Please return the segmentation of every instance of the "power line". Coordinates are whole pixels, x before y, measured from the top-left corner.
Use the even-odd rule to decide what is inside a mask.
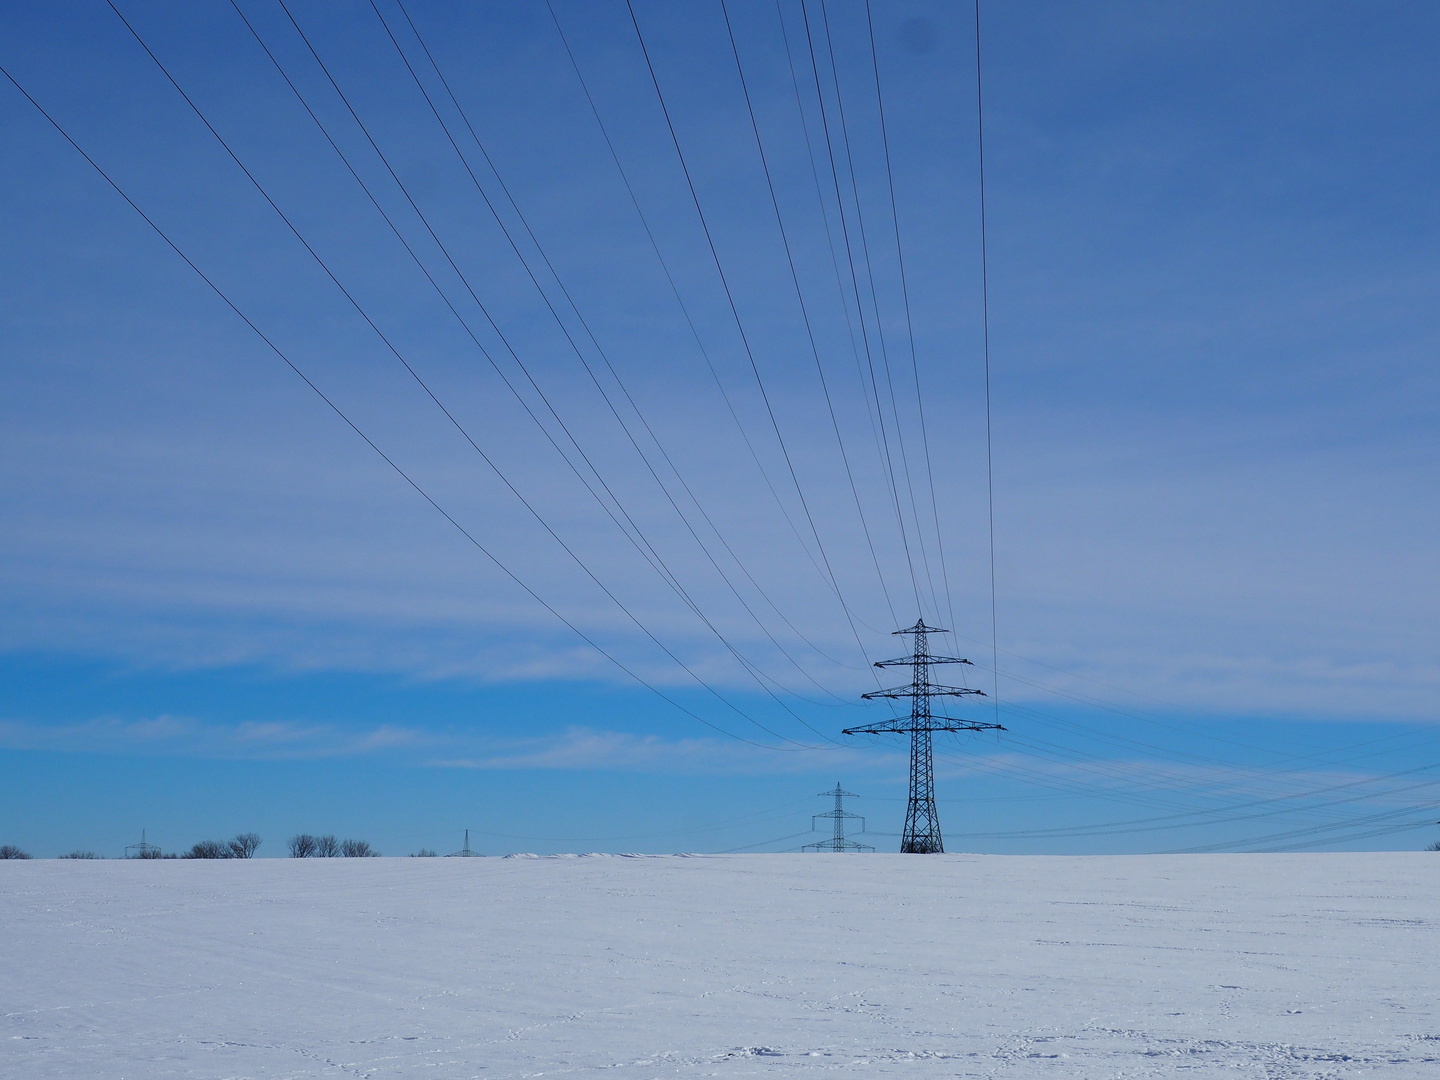
[[[898,216],[898,210],[878,62],[870,0],[865,0],[866,19],[882,139],[882,144],[899,274],[916,395],[916,402],[939,559],[948,615],[952,626],[956,624],[943,541],[943,530],[939,516],[931,455],[921,389],[915,338]]]
[[[884,416],[884,406],[873,361],[863,304],[860,294],[855,259],[850,237],[823,89],[821,85],[817,55],[805,0],[801,0],[801,9],[817,99],[819,107],[844,247],[869,376],[870,388],[875,400],[878,423],[882,473],[887,479],[917,609],[920,605],[918,581],[911,556]],[[858,188],[855,193],[858,207]]]
[[[1000,703],[998,688],[998,632],[995,563],[995,544],[990,344],[988,298],[988,257],[983,125],[983,84],[981,50],[980,0],[974,0],[976,56],[977,143],[978,147],[982,272],[982,307],[986,427],[986,449],[992,629],[992,649],[994,681],[993,692],[993,706],[998,717]]]
[[[635,451],[698,546],[755,623],[792,665],[823,691],[823,687],[802,668],[759,619],[705,545],[648,458],[578,346],[489,197],[374,0],[370,3],[394,48],[475,186],[561,331]],[[403,4],[398,5],[401,11],[472,138],[551,275],[634,412],[693,502],[695,498],[609,359],[530,226]],[[758,683],[762,677],[775,682],[739,653],[682,588],[682,598]],[[810,727],[761,682],[761,687],[796,719]]]
[[[968,834],[977,838],[1036,839],[1054,839],[1167,831],[1264,819],[1294,813],[1309,813],[1364,801],[1390,797],[1440,784],[1440,779],[1431,779],[1378,792],[1362,793],[1296,807],[1275,807],[1281,803],[1290,803],[1324,794],[1382,782],[1422,772],[1433,771],[1440,766],[1432,764],[1380,777],[1370,777],[1310,790],[1219,807],[1200,809],[1155,817],[1073,826]],[[1271,807],[1254,813],[1234,813],[1254,807]],[[1205,817],[1205,821],[1185,820]]]
[[[871,394],[866,390],[864,367],[840,268],[834,233],[822,185],[808,118],[803,99],[792,46],[781,0],[776,0],[776,12],[786,53],[788,69],[821,219],[826,238],[834,280],[852,356],[855,362],[858,381],[876,451],[882,478],[888,480],[880,427],[877,422],[877,404],[872,404]],[[893,624],[899,622],[883,571],[880,575],[880,583]]]
[[[674,147],[734,321],[772,426],[818,550],[827,570],[831,587],[845,614],[861,652],[868,660],[850,609],[840,590],[838,581],[821,540],[775,414],[729,284],[679,140],[631,0],[626,0],[627,8]]]
[[[1243,847],[1247,845],[1282,843],[1288,840],[1314,836],[1320,833],[1338,831],[1359,826],[1380,826],[1373,831],[1351,838],[1360,839],[1402,830],[1427,827],[1434,823],[1431,819],[1398,824],[1393,819],[1421,813],[1430,814],[1433,820],[1433,811],[1440,807],[1440,802],[1426,805],[1379,813],[1334,824],[1299,829],[1236,841],[1204,845],[1164,852],[1168,854],[1184,854],[1210,852],[1232,847]],[[1318,846],[1328,843],[1341,842],[1332,838],[1312,842],[1305,846]]]
[[[724,854],[749,852],[758,847],[763,847],[812,834],[814,829],[760,842],[721,851],[715,854]]]
[[[232,5],[255,39],[327,141],[400,243],[448,309],[455,317],[478,350],[491,366],[522,408],[545,436],[553,448],[595,499],[615,525],[646,561],[664,578],[669,572],[656,561],[658,556],[645,548],[649,545],[642,546],[643,537],[639,541],[615,515],[615,511],[594,489],[589,480],[573,462],[510,379],[481,342],[470,324],[458,310],[417,253],[379,201],[369,186],[360,175],[303,95],[235,0],[231,0]],[[371,139],[372,146],[419,218],[459,276],[475,302],[487,319],[539,397],[576,449],[601,485],[606,485],[589,459],[529,371],[524,362],[520,360],[503,333],[489,316],[488,310],[469,285],[468,280],[455,264],[448,251],[430,226],[428,220],[409,195],[408,190],[390,166],[388,160]],[[363,134],[369,137],[368,129],[359,121],[358,117],[354,117]],[[625,509],[616,502],[616,506],[623,515]],[[606,487],[607,493],[614,499],[613,493]],[[347,106],[349,101],[340,96]],[[328,75],[322,64],[323,72]]]
[[[1143,805],[1162,806],[1152,799],[1128,794],[1070,784],[1036,772],[1011,766],[1000,768],[1000,772],[1011,772],[1031,777],[1030,782],[1062,791],[1068,791],[1078,796],[1109,798]],[[1373,819],[1367,817],[1317,826],[1312,826],[1286,833],[1244,840],[1224,841],[1182,850],[1187,851],[1219,850],[1282,840],[1327,831],[1350,828]],[[1429,822],[1417,822],[1396,826],[1387,826],[1368,833],[1345,837],[1324,839],[1310,844],[1294,845],[1291,849],[1362,839],[1404,829],[1420,827]],[[1039,839],[1034,830],[1015,830],[1003,832],[967,833],[966,837],[997,839]],[[1394,817],[1416,812],[1417,808],[1412,806],[1396,811],[1388,811],[1373,820],[1388,820]],[[1194,814],[1227,812],[1236,808],[1232,806],[1222,806],[1188,812]],[[1166,828],[1193,828],[1215,823],[1200,821],[1174,824]],[[1098,830],[1092,833],[1075,832],[1062,837],[1068,839],[1081,839],[1089,835],[1108,835]],[[1252,817],[1277,816],[1287,812],[1277,810]],[[1299,813],[1310,812],[1313,808],[1302,807],[1292,812]],[[1117,833],[1131,830],[1113,830]],[[935,756],[945,758],[942,753]]]
[[[1378,743],[1417,734],[1413,732],[1402,732],[1342,747],[1302,754],[1281,754],[1270,748],[1212,734],[1202,729],[1161,720],[1072,693],[1032,680],[1009,671],[1001,671],[1008,680],[1027,685],[1062,698],[1165,729],[1174,730],[1189,730],[1223,744],[1266,754],[1274,759],[1265,767],[1237,766],[1229,759],[1160,747],[1155,744],[1118,735],[1111,731],[1070,720],[1065,720],[1031,706],[1008,702],[1002,707],[1004,711],[1022,714],[1050,725],[1067,728],[1115,745],[1125,745],[1154,752],[1177,761],[1187,760],[1206,765],[1214,764],[1251,773],[1261,778],[1268,778],[1267,769],[1276,765],[1315,760],[1341,754],[1351,754],[1358,749]]]
[[[1012,701],[1003,706],[1004,712],[1022,715],[1047,726],[1064,729],[1124,749],[1134,749],[1151,753],[1181,764],[1191,763],[1205,767],[1217,765],[1267,781],[1271,778],[1267,770],[1275,764],[1288,760],[1283,758],[1264,767],[1241,766],[1225,759],[1173,749],[1116,734],[1111,731],[1064,719],[1036,708],[1018,704]],[[1007,675],[1021,682],[1027,680]]]
[[[804,726],[821,738],[828,738],[821,732],[816,729],[791,709],[786,702],[782,701],[762,679],[763,673],[742,655],[714,625],[713,623],[704,613],[679,581],[677,576],[667,566],[664,559],[645,536],[644,532],[625,508],[608,484],[599,473],[595,466],[559,415],[519,357],[508,339],[500,329],[460,268],[432,226],[425,214],[421,210],[392,166],[388,159],[369,132],[368,128],[360,118],[352,105],[331,74],[328,68],[323,62],[294,17],[290,12],[283,0],[279,0],[282,10],[285,11],[297,33],[307,48],[356,123],[388,171],[390,175],[402,192],[410,205],[425,226],[428,233],[445,256],[450,265],[462,282],[474,301],[484,314],[487,320],[505,345],[514,360],[521,369],[532,386],[541,397],[552,415],[575,447],[591,471],[594,474],[596,479],[604,489],[634,531],[635,535],[633,538],[620,522],[616,520],[605,503],[577,470],[574,469],[573,463],[572,470],[592,494],[623,533],[625,533],[633,545],[636,545],[639,552],[648,561],[666,583],[706,627],[709,629],[721,643],[736,659],[741,666],[757,683],[765,693],[769,696],[783,709]],[[471,179],[474,180],[492,213],[510,241],[512,247],[529,272],[528,264],[524,264],[523,256],[520,255],[518,248],[508,231],[500,219],[489,199],[471,172]],[[339,148],[329,136],[325,129],[313,112],[308,109],[312,117],[321,128],[332,147],[339,152]],[[537,280],[535,279],[533,272],[530,276],[538,291],[539,290],[544,298],[543,289],[541,289]],[[400,54],[412,76],[414,76],[413,69],[410,69],[408,60],[404,58],[403,52]],[[622,428],[624,428],[624,422],[620,419],[612,404],[611,408],[618,421],[621,423]],[[358,173],[351,167],[351,173],[364,187],[363,181],[359,181]],[[416,258],[417,263],[419,261],[407,243],[406,246],[413,258]],[[588,364],[586,364],[582,355],[580,357],[582,364],[586,366],[587,371],[590,371]],[[776,642],[777,647],[788,657],[788,653]],[[399,46],[391,34],[390,38],[398,50]],[[469,171],[469,165],[464,161],[463,153],[460,158]],[[371,201],[380,209],[378,202],[371,196]],[[558,322],[560,317],[554,312],[553,306],[550,311],[554,314]],[[290,83],[292,90],[296,90],[297,96],[299,93],[293,83]],[[428,95],[426,97],[427,103],[431,104],[431,108],[434,109],[433,103],[430,103]],[[459,318],[458,312],[456,312],[452,306],[451,311]],[[474,339],[474,335],[471,334],[472,340],[474,340],[478,347],[479,341]],[[388,215],[384,215],[383,209],[380,210],[383,215],[386,216],[387,222],[389,221]],[[450,134],[448,128],[445,129],[448,137]],[[639,544],[645,545],[643,550],[639,547]],[[389,33],[388,25],[385,27],[387,34]],[[466,329],[469,329],[461,318],[462,325],[466,325]],[[455,146],[453,138],[451,138],[452,146]],[[549,303],[548,297],[545,298],[547,305]],[[251,27],[252,33],[255,33],[254,28]],[[436,283],[430,278],[432,285]],[[455,148],[458,153],[459,149],[457,145]],[[633,436],[631,437],[632,444],[634,444]],[[640,538],[637,545],[636,537]],[[383,16],[381,20],[383,26],[384,24]],[[394,230],[394,225],[391,223],[392,230]],[[590,376],[594,379],[593,371]],[[603,387],[600,392],[604,395]],[[532,419],[536,419],[531,412]],[[481,347],[483,354],[486,351]],[[599,388],[599,383],[596,381],[596,385]],[[256,34],[258,41],[260,35]],[[572,347],[574,346],[573,340],[571,341]],[[629,434],[628,429],[626,429],[627,436]],[[271,55],[272,62],[275,58]],[[562,322],[562,330],[565,329]],[[577,348],[577,356],[580,355]],[[565,331],[568,337],[568,330]],[[559,448],[557,445],[556,448],[558,452]],[[287,83],[291,82],[287,78]],[[430,274],[426,274],[428,279]],[[423,94],[423,85],[421,88]],[[441,122],[444,128],[443,120]],[[398,230],[395,230],[398,236]],[[279,66],[276,62],[277,69]],[[377,16],[379,13],[377,8]],[[247,27],[249,24],[247,19]],[[341,154],[343,160],[344,155]],[[638,444],[636,448],[638,452]],[[269,54],[269,49],[266,54]],[[744,603],[743,599],[740,602]],[[769,676],[764,676],[765,679]],[[284,74],[283,69],[281,73]],[[303,104],[303,97],[302,97],[302,104]],[[486,354],[488,360],[488,353]],[[493,360],[491,361],[493,367]],[[607,402],[610,400],[606,398]],[[552,439],[552,446],[554,443]],[[658,483],[658,476],[656,479]],[[671,500],[673,506],[673,499]],[[263,47],[263,41],[261,41]],[[668,498],[668,492],[666,492]]]
[[[793,253],[779,204],[750,94],[725,0],[720,2],[738,75],[776,221],[780,232],[790,274],[806,331],[808,340],[849,485],[868,547],[888,605],[889,600],[870,530],[863,509],[820,356],[810,315],[805,302]]]
[[[644,211],[582,72],[552,3],[546,0],[551,18],[605,144],[644,231],[688,328],[751,458],[802,550],[823,580],[825,574],[805,543],[758,454],[707,349]],[[828,661],[842,667],[852,666],[826,654],[789,620],[733,553],[741,569],[775,612],[797,636]]]
[[[862,255],[875,320],[876,332],[896,434],[896,439],[918,545],[930,595],[938,622],[939,606],[919,515],[893,378],[885,337],[884,322],[881,311],[863,212],[863,202],[857,177],[842,87],[829,19],[827,0],[819,0],[831,75],[835,89],[837,110],[846,162],[855,208]],[[919,601],[917,580],[917,606]]]
[[[1091,754],[1035,737],[1016,735],[1011,742],[1036,757],[1044,758],[1105,780],[1150,789],[1171,790],[1176,780],[1174,776],[1147,782],[1137,778],[1131,765],[1124,761]],[[1192,783],[1188,786],[1191,793],[1216,798],[1200,785]],[[1211,786],[1219,786],[1218,778]]]
[[[404,4],[396,0],[400,10],[450,100],[550,274],[630,406],[681,487],[739,568],[754,583],[753,579],[684,478],[598,340],[512,194]],[[699,535],[640,446],[576,344],[513,239],[511,245],[565,336],[639,457],[700,550],[753,621],[790,664],[821,691],[843,702],[809,674],[777,639],[751,607]],[[463,153],[373,0],[372,5],[391,41],[482,197],[486,195]],[[697,613],[743,664],[748,664],[698,609]],[[486,201],[506,237],[511,237],[508,229],[486,197]]]
[[[1344,836],[1310,840],[1303,843],[1289,844],[1280,848],[1259,849],[1264,853],[1293,852],[1326,845],[1347,844],[1366,839],[1429,827],[1440,822],[1432,822],[1428,819],[1381,827],[1363,832]]]
[[[629,525],[629,529],[617,519],[610,507],[568,457],[481,344],[466,320],[459,313],[346,157],[234,0],[232,4],[275,66],[371,201],[481,352],[491,364],[531,418],[606,513],[641,555],[693,610],[694,606],[676,578],[610,487],[551,403],[473,288],[465,275],[364,124],[284,2],[279,0],[282,9],[321,70],[395,183],[505,347],[614,505]]]
[[[960,764],[971,772],[977,771],[1054,792],[1056,797],[1098,799],[1153,811],[1172,811],[1176,804],[1163,802],[1149,795],[1079,783],[1037,768],[1029,768],[1014,761],[1003,760],[997,757],[972,758],[966,759],[936,749],[935,759]],[[1022,746],[1019,753],[1026,752]]]
[[[1189,828],[1292,814],[1309,814],[1343,804],[1395,796],[1439,783],[1433,779],[1403,787],[1389,787],[1377,792],[1358,794],[1316,803],[1288,806],[1329,793],[1384,783],[1434,769],[1433,764],[1394,773],[1319,786],[1259,799],[1227,800],[1223,805],[1187,809],[1162,816],[1080,826],[966,834],[975,838],[1008,839],[1071,838]],[[992,772],[1012,773],[1034,783],[1091,798],[1100,797],[1164,808],[1151,797],[1075,785],[1060,778],[990,758],[966,762],[972,768],[980,767]],[[1098,773],[1108,779],[1136,783],[1136,777],[1128,770],[1100,767]],[[1043,755],[1084,771],[1094,771],[1098,767],[1071,763],[1042,749],[1052,744],[1029,743]],[[1353,824],[1349,821],[1309,827],[1313,829],[1346,828]],[[1242,846],[1253,841],[1224,841],[1210,847]],[[1252,815],[1236,813],[1252,807],[1271,807]],[[1023,749],[1029,740],[1017,738],[1011,740]],[[1112,766],[1110,762],[1100,761],[1099,766]],[[1215,820],[1214,815],[1228,815]]]
[[[732,711],[775,738],[790,741],[767,727],[741,709],[703,679],[656,636],[598,577],[569,545],[565,542],[479,446],[467,430],[441,401],[309,243],[167,69],[145,41],[114,4],[114,0],[106,0],[108,4],[138,43],[229,156],[370,328],[473,449],[564,551],[627,617],[635,626],[698,684]]]
[[[1018,674],[1014,670],[1000,669],[998,674],[1013,682],[1017,682],[1055,696],[1167,730],[1187,732],[1213,742],[1272,755],[1277,754],[1273,749],[1217,734],[1200,724],[1163,719],[1106,701],[1065,690]],[[1378,743],[1418,734],[1412,731],[1395,733],[1375,739],[1305,754],[1277,756],[1272,765],[1319,759],[1335,755],[1351,754],[1356,750]],[[1015,659],[1102,687],[1139,697],[1145,697],[1068,669],[1008,650],[997,650]],[[1094,733],[1096,737],[1112,740],[1118,737],[1072,721],[1060,721],[1042,712],[1010,702],[1001,707],[1006,711],[1016,711]],[[1188,712],[1197,712],[1194,708],[1155,698],[1148,698],[1161,705]],[[1192,759],[1231,764],[1227,759],[1190,754]],[[981,645],[980,639],[958,634],[957,636]],[[976,665],[983,670],[990,670],[984,665]],[[1136,744],[1148,747],[1152,744]]]
[[[313,392],[396,473],[471,544],[512,581],[593,649],[630,678],[684,714],[725,736],[762,749],[797,752],[802,746],[779,747],[761,743],[733,733],[693,712],[663,692],[602,647],[543,598],[513,572],[447,511],[396,462],[388,455],[271,340],[229,297],[108,174],[4,67],[0,65],[0,71],[52,126],[219,298]]]

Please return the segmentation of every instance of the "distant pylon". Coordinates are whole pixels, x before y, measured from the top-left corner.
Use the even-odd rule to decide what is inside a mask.
[[[909,734],[911,741],[909,795],[901,849],[901,853],[944,853],[934,794],[932,733],[936,731],[962,731],[1005,730],[1002,725],[969,721],[931,714],[931,697],[983,695],[981,691],[932,683],[929,678],[929,665],[942,663],[971,664],[968,660],[945,656],[931,656],[928,650],[927,634],[948,631],[928,626],[921,619],[911,628],[895,631],[895,635],[914,635],[914,648],[911,656],[874,663],[879,668],[905,665],[913,668],[910,685],[863,694],[864,699],[888,698],[893,699],[910,698],[910,715],[844,730],[844,734]]]
[[[128,845],[124,850],[126,858],[139,858],[143,859],[156,858],[160,855],[161,850],[158,846],[148,844],[146,837],[146,830],[142,828],[142,840],[137,844]]]
[[[483,853],[477,852],[470,848],[469,839],[469,830],[466,829],[464,835],[465,836],[463,848],[456,852],[451,853],[445,857],[483,857]]]
[[[812,829],[815,821],[823,818],[833,820],[833,834],[831,839],[804,845],[802,850],[809,850],[833,852],[860,851],[874,851],[874,847],[845,839],[844,824],[846,819],[861,821],[861,831],[864,831],[864,817],[843,811],[843,797],[859,797],[851,793],[843,791],[838,781],[834,791],[820,792],[820,797],[834,797],[836,807],[830,812],[812,816]]]

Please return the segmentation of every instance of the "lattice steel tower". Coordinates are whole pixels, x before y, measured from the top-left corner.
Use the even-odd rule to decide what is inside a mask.
[[[142,828],[142,839],[139,843],[126,846],[124,850],[125,858],[152,859],[157,859],[161,857],[161,847],[149,844],[146,835],[146,830]]]
[[[462,849],[445,857],[482,857],[482,853],[472,850],[470,846],[469,837],[469,829],[464,830],[464,845]]]
[[[910,685],[863,694],[864,699],[911,699],[911,715],[843,730],[845,734],[910,734],[911,742],[909,797],[901,848],[901,853],[944,853],[934,794],[932,734],[937,731],[964,731],[1005,730],[1002,725],[969,721],[931,714],[931,698],[938,697],[984,696],[982,691],[931,683],[929,675],[930,664],[971,664],[967,659],[930,655],[927,634],[950,632],[926,625],[921,618],[913,627],[893,632],[897,635],[914,635],[914,648],[911,656],[875,663],[878,668],[907,665],[913,669]]]
[[[863,851],[874,851],[874,847],[845,839],[844,823],[847,819],[860,821],[862,833],[864,829],[864,820],[862,816],[847,812],[843,808],[843,797],[858,797],[853,793],[845,792],[837,781],[836,789],[820,793],[820,797],[834,797],[835,807],[833,811],[812,816],[812,829],[817,819],[830,819],[833,823],[833,834],[831,839],[804,845],[801,850],[810,850],[832,852]]]

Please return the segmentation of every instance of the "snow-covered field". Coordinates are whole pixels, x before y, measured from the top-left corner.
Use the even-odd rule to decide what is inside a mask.
[[[860,855],[435,859],[0,863],[0,1074],[7,1078],[290,1077],[752,1076],[820,1073],[928,1077],[1440,1077],[1440,855],[1419,853],[1088,858]]]

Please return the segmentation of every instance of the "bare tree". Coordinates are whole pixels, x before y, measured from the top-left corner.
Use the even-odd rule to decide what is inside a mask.
[[[379,853],[373,850],[367,841],[347,839],[341,843],[341,851],[344,857],[378,857]]]
[[[210,840],[196,842],[183,857],[190,859],[228,859],[233,857],[230,846],[226,841]]]
[[[1433,851],[1440,852],[1440,841],[1436,841],[1427,847],[1425,850],[1429,851]]]
[[[248,859],[253,857],[256,850],[261,843],[261,839],[258,834],[251,832],[236,835],[229,843],[232,858]]]
[[[5,845],[0,845],[0,860],[28,860],[32,856],[15,845]]]
[[[439,857],[436,851],[426,848],[422,848],[421,850],[411,856],[412,857]]]
[[[164,855],[158,846],[147,844],[130,857],[137,859],[154,859],[156,860],[174,856],[168,856]]]
[[[289,839],[288,844],[289,855],[293,858],[304,858],[316,856],[318,843],[317,838],[309,834],[299,834]]]
[[[329,858],[341,856],[341,845],[337,838],[331,833],[315,838],[316,842],[315,857]]]
[[[67,854],[58,857],[62,859],[96,860],[101,857],[93,851],[79,850],[78,849]]]

